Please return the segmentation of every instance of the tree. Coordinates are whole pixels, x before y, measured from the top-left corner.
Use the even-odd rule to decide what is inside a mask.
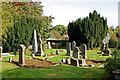
[[[63,25],[58,25],[54,26],[51,30],[57,30],[55,31],[60,32],[58,33],[62,36],[67,34],[67,27],[66,27]]]
[[[79,18],[75,21],[69,23],[68,26],[68,34],[70,42],[75,41],[76,41],[78,46],[83,43],[87,45],[88,49],[92,49],[100,46],[102,42],[100,42],[104,39],[108,32],[107,19],[100,16],[100,13],[99,15],[95,9],[92,14],[90,11],[89,16],[82,18],[84,19]]]
[[[18,48],[20,44],[24,44],[27,48],[31,43],[32,45],[33,33],[34,29],[36,29],[37,33],[37,38],[40,34],[41,35],[43,40],[45,40],[47,38],[48,34],[48,26],[51,26],[50,22],[51,24],[53,17],[49,16],[45,16],[41,15],[43,14],[42,5],[41,7],[41,2],[37,3],[31,4],[31,2],[16,2],[18,3],[12,2],[3,2],[2,7],[4,10],[2,12],[2,22],[3,20],[2,26],[3,24],[2,29],[3,27],[2,42],[3,40],[2,45],[4,50],[2,51],[7,52],[11,52],[11,51],[15,52]],[[9,16],[5,17],[7,15]],[[11,14],[9,15],[7,14]]]

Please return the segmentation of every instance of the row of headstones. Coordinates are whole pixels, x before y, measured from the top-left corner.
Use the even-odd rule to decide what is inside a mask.
[[[77,47],[76,46],[76,42],[74,41],[73,40],[72,45],[73,53],[73,58],[79,58],[79,50],[80,52],[81,50],[81,54],[83,58],[83,59],[87,59],[87,55],[86,51],[87,47],[85,44],[83,44],[80,46],[80,51],[79,48]],[[71,47],[71,43],[69,42],[66,43],[67,47],[67,51],[66,55],[69,56],[71,56],[72,58]]]

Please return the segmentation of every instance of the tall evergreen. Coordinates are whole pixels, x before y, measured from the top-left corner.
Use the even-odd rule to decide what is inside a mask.
[[[100,16],[100,13],[99,15],[95,9],[92,14],[91,12],[88,14],[90,15],[84,18],[83,19],[79,18],[75,21],[69,23],[68,26],[68,31],[69,39],[72,43],[72,41],[76,41],[78,46],[83,43],[87,45],[88,49],[92,49],[100,46],[102,42],[102,41],[105,37],[107,34],[108,30],[107,19],[103,17]]]

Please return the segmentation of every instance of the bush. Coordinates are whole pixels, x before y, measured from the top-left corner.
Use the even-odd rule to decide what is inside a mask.
[[[117,39],[115,37],[111,37],[111,38],[109,42],[109,47],[111,48],[115,48],[117,46],[116,42],[117,44]]]
[[[108,62],[105,66],[105,69],[109,72],[111,72],[115,70],[120,67],[120,58],[119,60],[120,56],[118,53],[120,53],[118,51],[114,51],[113,54],[114,57],[110,58]]]

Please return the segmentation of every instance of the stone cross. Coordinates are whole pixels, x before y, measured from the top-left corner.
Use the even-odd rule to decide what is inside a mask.
[[[71,51],[71,43],[69,42],[66,43],[67,47],[67,54],[66,55],[68,56],[72,56]]]
[[[73,52],[73,56],[74,58],[78,58],[79,60],[79,48],[77,47],[75,47]]]
[[[34,30],[34,34],[33,43],[32,51],[33,49],[34,54],[36,54],[38,50],[37,41],[36,30]]]
[[[26,48],[23,44],[19,46],[19,63],[23,65],[25,65],[25,61],[24,52]]]
[[[2,59],[2,46],[0,46],[0,59]]]
[[[48,49],[49,49],[53,48],[51,46],[51,44],[52,43],[48,42]]]
[[[39,36],[38,47],[38,54],[39,52],[42,58],[43,54],[44,56],[42,46],[42,41],[41,36]]]
[[[72,48],[73,52],[76,46],[76,42],[74,40],[72,43]]]
[[[87,47],[85,44],[82,44],[81,47],[81,53],[83,57],[83,59],[87,59],[87,55],[86,51]]]

